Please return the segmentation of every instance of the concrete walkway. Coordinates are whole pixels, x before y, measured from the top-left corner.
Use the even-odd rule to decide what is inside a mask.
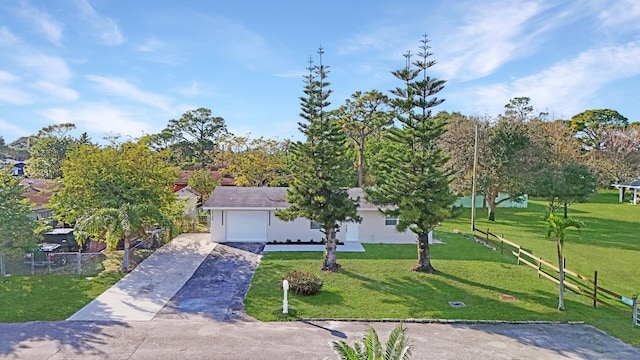
[[[148,258],[108,290],[66,320],[71,321],[118,321],[122,322],[137,321],[150,321],[186,283],[217,244],[212,242],[209,234],[182,234],[156,251]]]

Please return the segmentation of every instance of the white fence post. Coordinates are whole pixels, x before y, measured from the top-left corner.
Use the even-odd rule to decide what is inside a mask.
[[[0,275],[4,277],[6,274],[4,258],[4,254],[2,253],[0,253]]]
[[[636,295],[633,300],[633,324],[634,326],[638,326],[640,325],[638,322],[638,296]]]

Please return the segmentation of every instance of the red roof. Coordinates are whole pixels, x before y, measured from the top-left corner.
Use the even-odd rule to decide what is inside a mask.
[[[173,191],[175,192],[187,186],[188,184],[188,180],[191,175],[195,170],[179,170],[179,176],[175,183],[174,189]],[[211,177],[216,180],[220,180],[222,186],[235,186],[234,182],[234,178],[230,175],[224,175],[220,174],[218,170],[210,170]]]
[[[59,184],[56,180],[46,179],[29,179],[27,178],[20,181],[20,184],[24,186],[25,190],[23,196],[28,199],[32,206],[37,207],[41,207],[49,202],[50,199],[54,192],[59,188]]]

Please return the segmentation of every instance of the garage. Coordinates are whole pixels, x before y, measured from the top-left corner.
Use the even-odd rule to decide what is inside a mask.
[[[266,211],[226,211],[226,218],[227,222],[226,227],[226,241],[233,242],[265,242],[267,238],[268,212]]]

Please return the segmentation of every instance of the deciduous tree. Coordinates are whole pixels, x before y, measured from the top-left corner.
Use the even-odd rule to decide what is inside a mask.
[[[289,145],[289,141],[280,141],[276,139],[266,139],[262,137],[258,138],[252,139],[247,136],[232,136],[222,142],[217,156],[220,166],[222,166],[219,170],[221,174],[228,174],[234,177],[236,186],[282,186],[288,183],[287,153]]]
[[[75,224],[78,220],[86,219],[106,209],[122,210],[143,208],[156,209],[167,219],[175,220],[182,212],[178,207],[173,190],[174,183],[178,176],[177,170],[166,161],[163,152],[152,152],[145,143],[127,143],[102,147],[92,144],[82,145],[72,150],[62,166],[63,178],[61,189],[53,195],[50,205],[56,218],[70,224]],[[153,226],[157,217],[142,217],[145,226]],[[108,240],[104,237],[97,240]]]
[[[336,112],[338,120],[356,151],[357,187],[363,187],[365,176],[365,152],[367,140],[373,135],[379,134],[387,127],[393,124],[393,116],[390,111],[388,104],[389,100],[387,96],[375,90],[363,93],[359,91],[351,95],[351,98],[346,100],[344,105],[339,108]]]
[[[398,145],[389,153],[383,166],[385,173],[379,178],[375,186],[367,189],[368,200],[375,204],[382,206],[386,215],[399,218],[397,230],[402,232],[408,229],[415,233],[418,253],[418,263],[413,270],[425,272],[436,272],[431,263],[431,257],[428,240],[429,234],[438,223],[453,216],[452,207],[457,197],[449,190],[449,185],[452,180],[452,172],[445,169],[445,165],[448,159],[438,142],[445,131],[446,122],[439,121],[431,116],[431,109],[444,101],[434,96],[443,89],[445,81],[430,76],[426,73],[435,63],[431,58],[426,34],[421,42],[418,59],[412,63],[410,51],[405,54],[406,66],[399,70],[394,71],[393,75],[404,83],[404,87],[399,87],[391,91],[395,97],[391,101],[397,111],[397,119],[402,127],[389,129],[389,139]]]
[[[37,223],[30,215],[32,211],[28,201],[23,197],[24,187],[19,183],[19,178],[12,176],[10,169],[0,169],[0,253],[19,253],[19,252],[32,249],[37,242],[36,233]]]
[[[341,267],[336,259],[337,238],[336,234],[341,222],[357,222],[361,220],[357,213],[357,200],[350,199],[347,191],[350,183],[351,165],[344,153],[345,149],[346,136],[336,121],[328,116],[327,108],[330,104],[328,100],[331,91],[327,80],[328,68],[322,64],[322,47],[319,51],[319,65],[314,65],[310,58],[308,68],[309,74],[305,76],[304,96],[300,97],[302,109],[300,116],[304,119],[299,123],[299,129],[306,138],[305,142],[294,142],[291,146],[292,159],[291,170],[294,178],[287,192],[287,201],[292,206],[276,212],[276,216],[286,221],[301,217],[309,219],[318,223],[325,237],[326,245],[322,271],[339,271]]]
[[[78,141],[68,133],[77,127],[73,124],[69,123],[64,124],[54,125],[43,128],[34,136],[29,139],[29,147],[30,159],[26,166],[25,171],[29,177],[35,178],[54,179],[62,176],[61,166],[66,155]]]

